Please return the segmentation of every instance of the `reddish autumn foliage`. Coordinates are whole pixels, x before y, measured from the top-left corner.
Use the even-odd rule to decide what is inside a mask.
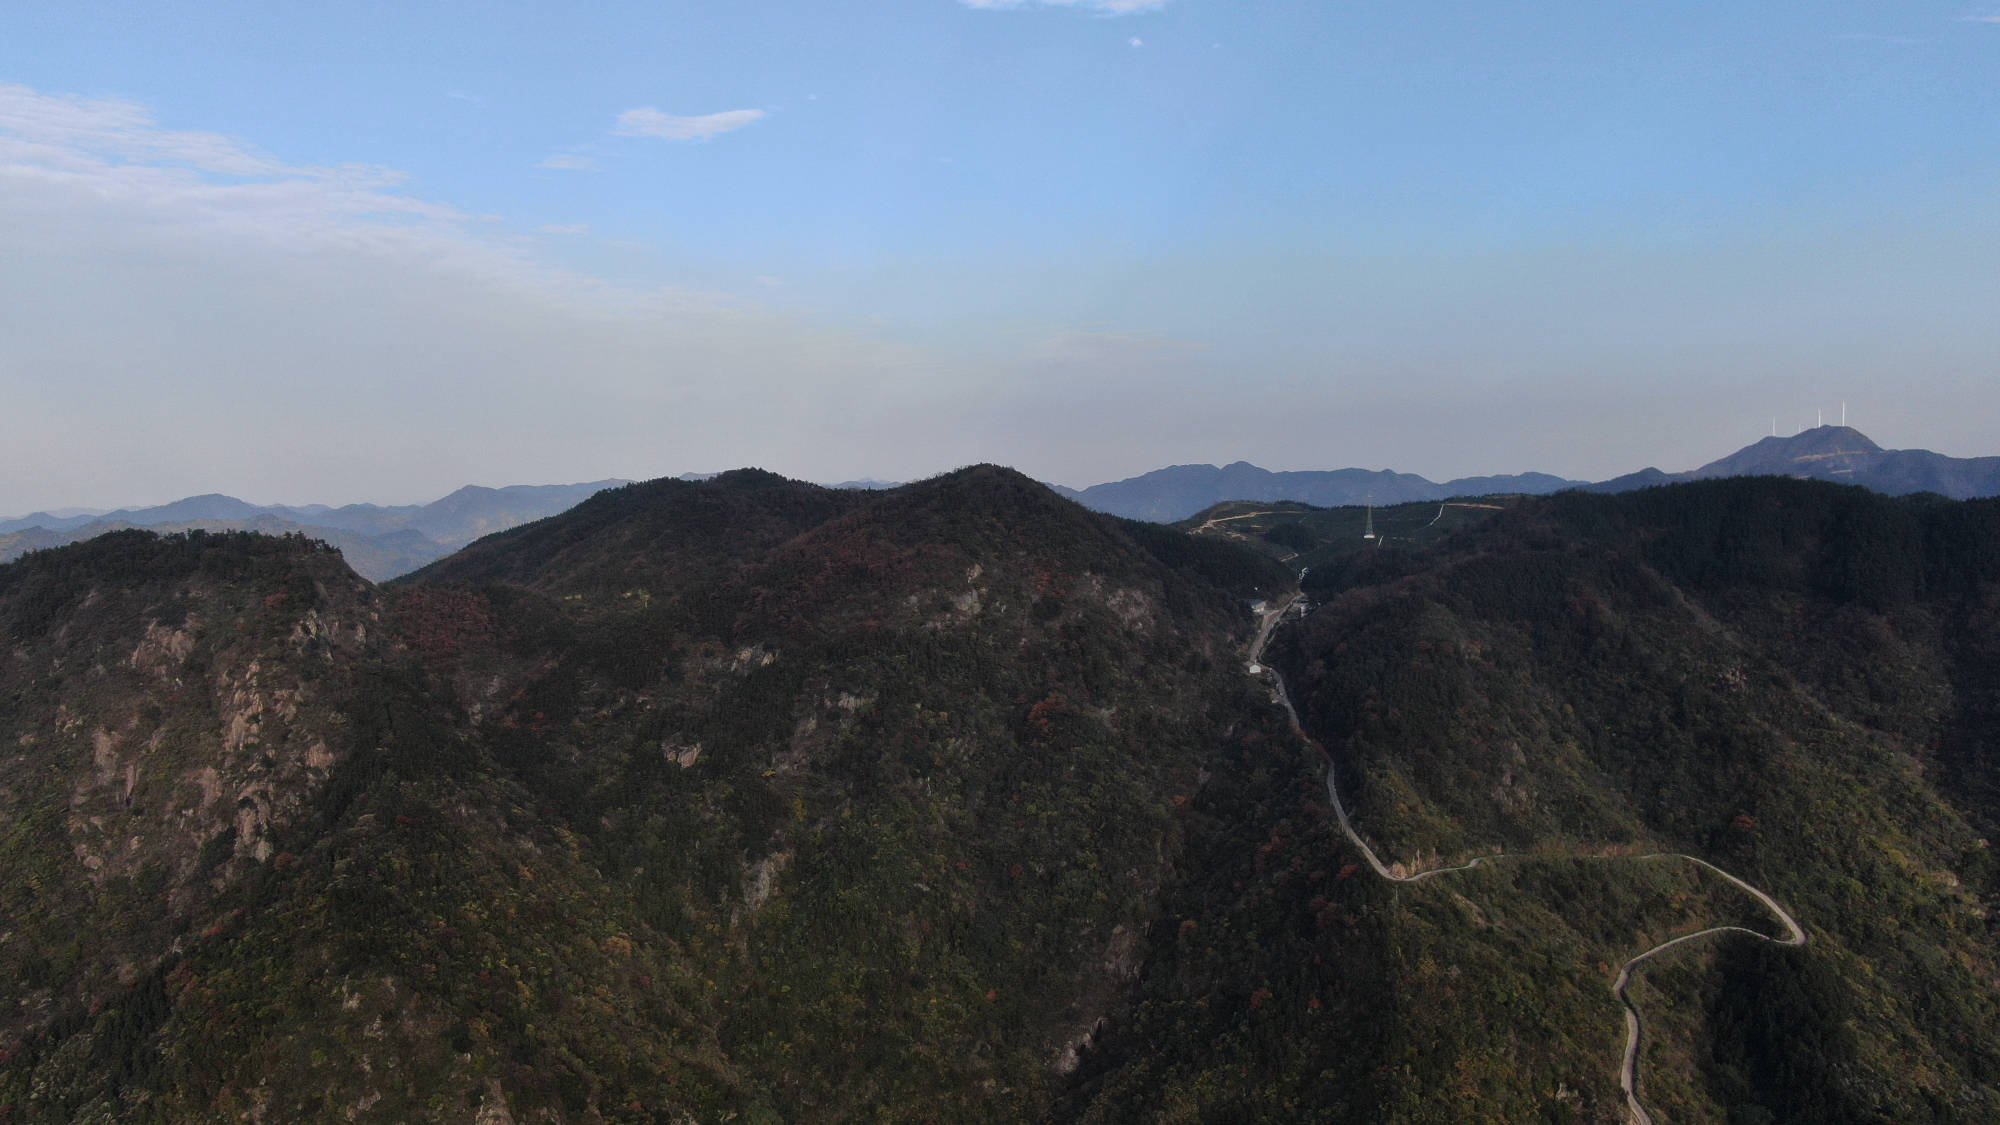
[[[1053,692],[1030,708],[1027,718],[1029,727],[1035,734],[1045,736],[1050,734],[1055,723],[1062,718],[1076,713],[1076,709],[1061,692]]]
[[[427,586],[417,586],[401,590],[393,601],[393,623],[409,647],[429,661],[448,661],[471,651],[491,649],[505,640],[505,632],[498,622],[486,597],[474,592]]]

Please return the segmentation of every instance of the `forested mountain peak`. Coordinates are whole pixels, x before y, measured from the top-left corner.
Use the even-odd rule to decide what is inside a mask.
[[[1644,1024],[1644,1103],[1664,1116],[1793,1122],[1986,1120],[1996,1108],[1996,868],[1981,841],[1999,830],[2000,500],[1895,499],[1826,482],[1740,477],[1627,493],[1338,509],[1244,504],[1177,529],[1099,516],[1008,469],[982,464],[881,493],[833,491],[753,470],[612,489],[563,515],[489,537],[418,577],[376,589],[304,538],[127,532],[0,566],[0,891],[10,925],[1,940],[0,1105],[19,1121],[300,1119],[603,1122],[711,1120],[1607,1120],[1619,1113],[1620,967]],[[1782,901],[1810,938],[1805,948],[1770,946],[1772,915],[1715,870]],[[1278,669],[1303,728],[1292,728],[1245,652]],[[1246,597],[1268,598],[1269,654],[1251,648]],[[1282,625],[1300,567],[1312,614]]]
[[[430,581],[503,581],[574,592],[582,587],[618,585],[626,571],[669,573],[679,568],[721,565],[733,553],[767,549],[853,505],[858,494],[828,489],[758,470],[739,470],[698,481],[664,478],[601,491],[568,511],[481,539],[460,552],[413,574],[410,579]]]
[[[175,1120],[227,1102],[299,1119],[330,1103],[363,1120],[468,1119],[483,1106],[546,1121],[684,1119],[953,1115],[1028,1120],[1123,993],[1180,841],[1174,811],[1245,704],[1234,651],[1248,631],[1239,604],[1201,577],[1217,556],[1160,543],[992,465],[881,493],[838,492],[753,471],[616,488],[561,516],[493,536],[411,580],[377,591],[306,540],[132,534],[39,554],[0,573],[0,604],[23,652],[7,670],[21,738],[43,729],[5,812],[4,885],[43,887],[19,906],[60,929],[109,911],[128,921],[61,941],[39,929],[1,950],[35,990],[0,1034],[0,1101],[32,1120],[67,1120],[122,1104]],[[186,628],[153,646],[209,668],[192,705],[187,673],[118,672],[112,695],[81,687],[177,621]],[[134,817],[188,825],[217,822],[127,871],[111,841],[156,835]],[[179,618],[161,608],[179,573],[222,564],[233,578]],[[122,802],[129,768],[133,809],[110,814],[67,795],[79,784]],[[90,652],[55,649],[115,609]],[[125,882],[96,887],[78,846]],[[144,892],[185,884],[201,891],[152,903]]]
[[[871,537],[905,544],[950,545],[979,554],[1057,549],[1085,569],[1094,565],[1127,568],[1117,555],[1134,551],[1113,521],[1094,514],[1017,471],[996,465],[974,465],[911,484],[873,491],[833,489],[756,469],[735,470],[700,480],[665,478],[608,490],[562,514],[479,541],[461,553],[410,576],[413,582],[470,582],[498,580],[566,593],[619,584],[637,575],[704,575],[703,582],[834,521],[815,540],[824,544],[867,527]],[[796,551],[815,551],[813,542],[800,542]]]

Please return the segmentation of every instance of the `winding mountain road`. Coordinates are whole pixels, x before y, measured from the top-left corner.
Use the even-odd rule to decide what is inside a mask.
[[[1267,510],[1244,513],[1225,517],[1212,517],[1203,524],[1193,530],[1190,534],[1198,534],[1209,531],[1214,530],[1217,524],[1276,513]]]
[[[1730,925],[1712,927],[1676,937],[1645,950],[1623,963],[1611,987],[1625,1011],[1626,1039],[1620,1069],[1620,1083],[1633,1125],[1655,1125],[1639,1098],[1638,1062],[1642,1036],[1641,1016],[1627,993],[1632,973],[1641,963],[1673,947],[1711,935],[1741,933],[1779,945],[1804,946],[1808,937],[1797,920],[1767,893],[1740,878],[1700,858],[1678,853],[1654,853],[1633,857],[1579,856],[1567,858],[1628,858],[1634,861],[1665,859],[1685,861],[1709,870],[1758,900],[1787,929],[1785,937],[1774,937],[1745,927]],[[1270,667],[1277,700],[1287,714],[1294,735],[1319,750],[1326,763],[1326,789],[1344,837],[1357,848],[1376,875],[1389,881],[1412,883],[1467,870],[1501,859],[1552,858],[1496,853],[1453,866],[1433,868],[1413,873],[1386,866],[1371,846],[1356,831],[1338,791],[1335,766],[1330,753],[1304,730],[1290,697],[1282,673]],[[1262,655],[1281,617],[1299,600],[1297,594],[1266,611],[1250,651],[1250,666],[1262,666]]]
[[[1632,971],[1642,962],[1676,945],[1711,935],[1734,932],[1741,933],[1780,945],[1801,946],[1807,944],[1807,936],[1797,920],[1768,894],[1734,875],[1699,858],[1675,853],[1657,853],[1633,858],[1642,859],[1668,858],[1684,860],[1708,869],[1753,896],[1784,924],[1787,930],[1786,937],[1778,938],[1738,925],[1712,927],[1671,939],[1641,953],[1625,962],[1613,983],[1613,991],[1624,1007],[1627,1037],[1621,1064],[1620,1080],[1632,1121],[1637,1125],[1653,1125],[1653,1119],[1639,1100],[1638,1060],[1642,1031],[1640,1016],[1627,991]]]

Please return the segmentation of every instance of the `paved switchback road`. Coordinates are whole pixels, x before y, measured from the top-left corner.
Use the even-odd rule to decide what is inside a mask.
[[[1786,929],[1785,937],[1775,937],[1737,925],[1712,927],[1670,939],[1632,957],[1623,964],[1611,987],[1625,1011],[1626,1039],[1618,1078],[1633,1125],[1655,1125],[1639,1098],[1638,1063],[1643,1030],[1641,1016],[1627,993],[1632,971],[1649,958],[1681,944],[1714,935],[1740,933],[1779,945],[1804,946],[1808,937],[1798,921],[1766,892],[1705,860],[1678,853],[1656,853],[1634,857],[1536,855],[1525,856],[1496,853],[1453,866],[1433,868],[1412,873],[1384,864],[1372,847],[1356,831],[1338,791],[1336,772],[1330,753],[1304,730],[1281,673],[1275,668],[1269,668],[1277,700],[1286,712],[1294,735],[1319,750],[1326,763],[1326,789],[1343,835],[1360,851],[1375,875],[1394,882],[1413,883],[1503,859],[1568,858],[1651,860],[1675,860],[1695,864],[1719,876],[1758,900]],[[1250,650],[1250,667],[1257,668],[1276,626],[1296,600],[1296,596],[1268,610]]]
[[[1642,1037],[1641,1017],[1627,990],[1632,972],[1640,963],[1674,946],[1707,936],[1728,933],[1741,933],[1780,945],[1801,946],[1807,944],[1807,936],[1797,920],[1768,894],[1724,870],[1696,857],[1672,853],[1658,853],[1634,859],[1679,859],[1696,864],[1713,872],[1758,899],[1786,928],[1786,936],[1778,938],[1739,926],[1713,927],[1671,939],[1641,953],[1625,962],[1613,983],[1613,991],[1624,1007],[1627,1036],[1621,1063],[1620,1081],[1632,1122],[1636,1125],[1655,1125],[1639,1098],[1638,1060]]]

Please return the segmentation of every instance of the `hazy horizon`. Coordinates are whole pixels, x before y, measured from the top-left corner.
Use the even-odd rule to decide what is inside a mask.
[[[369,2],[322,10],[20,0],[0,55],[0,512],[139,506],[217,491],[259,503],[426,503],[462,486],[642,479],[750,465],[812,480],[908,480],[987,460],[1077,488],[1176,464],[1248,461],[1271,471],[1382,467],[1435,479],[1535,471],[1583,480],[1694,467],[1848,405],[1851,423],[1883,445],[1969,457],[2000,453],[2000,318],[1992,315],[2000,11],[1929,2],[1638,10],[1579,4],[1418,8],[1190,0],[915,0],[886,4],[500,6],[470,14]]]
[[[760,469],[764,466],[745,465],[726,468],[662,473],[652,478],[599,478],[595,481],[510,481],[502,483],[468,482],[438,494],[408,499],[345,498],[332,500],[263,499],[215,489],[152,500],[111,505],[46,507],[10,514],[0,512],[0,522],[42,513],[63,519],[82,514],[107,515],[120,510],[136,510],[209,495],[224,495],[256,506],[304,508],[319,506],[338,508],[347,505],[373,505],[387,507],[422,505],[438,501],[465,487],[501,488],[540,485],[569,486],[622,479],[628,483],[665,477],[707,477],[735,469]],[[1082,490],[1098,484],[1116,483],[1165,469],[1201,465],[1222,469],[1237,463],[1249,463],[1255,468],[1274,473],[1348,470],[1383,471],[1420,476],[1442,485],[1456,479],[1520,475],[1544,472],[1533,468],[1434,476],[1392,466],[1327,465],[1287,469],[1255,464],[1245,457],[1222,461],[1165,463],[1121,477],[1083,482],[1043,481]],[[860,484],[902,485],[946,474],[973,463],[969,462],[897,480],[868,477],[826,478],[813,482],[828,486]],[[1645,465],[1600,478],[1570,478],[1595,482],[1654,468],[1671,473],[1695,470],[1703,465],[1672,467]],[[1806,424],[1795,430],[1763,435],[1707,460],[1718,460],[1767,436],[1789,437],[1816,427]],[[1817,423],[1826,426],[1841,426],[1837,410],[1832,420]]]

